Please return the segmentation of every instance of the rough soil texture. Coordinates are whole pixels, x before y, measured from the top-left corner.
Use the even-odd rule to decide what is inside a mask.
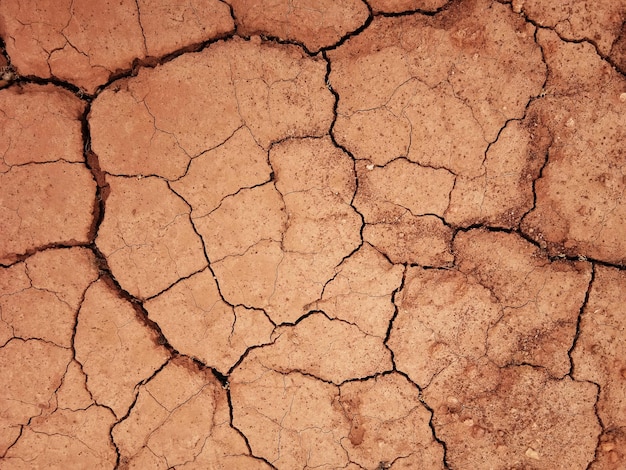
[[[626,469],[626,0],[351,0],[69,1],[2,0],[0,22],[0,468],[181,469]]]

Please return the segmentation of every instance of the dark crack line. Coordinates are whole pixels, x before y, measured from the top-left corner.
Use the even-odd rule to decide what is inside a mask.
[[[451,468],[449,464],[447,455],[448,451],[446,442],[438,436],[434,422],[433,422],[435,415],[434,409],[426,402],[423,396],[423,389],[409,377],[410,376],[401,370],[394,371],[402,376],[411,384],[418,390],[419,396],[419,400],[426,410],[430,412],[429,426],[431,430],[433,438],[436,442],[440,444],[443,450],[443,464],[445,469],[449,469]]]
[[[382,11],[374,13],[375,16],[388,17],[392,18],[395,17],[399,17],[410,16],[418,14],[431,17],[435,16],[444,11],[448,10],[453,4],[458,2],[448,0],[445,4],[440,7],[431,10],[420,8],[414,9],[410,9],[399,12],[382,12]]]
[[[168,187],[172,193],[179,197],[190,209],[189,220],[193,230],[200,240],[205,258],[207,262],[207,266],[199,271],[209,270],[214,280],[221,300],[227,305],[233,309],[239,306],[243,307],[249,310],[256,310],[261,311],[274,327],[276,327],[275,323],[263,308],[241,304],[233,304],[225,298],[222,292],[219,280],[211,265],[212,262],[209,256],[204,238],[202,237],[195,224],[192,215],[192,207],[183,196],[178,193],[171,187],[169,182],[167,182]],[[274,172],[272,171],[269,181],[264,182],[249,188],[242,188],[236,192],[238,192],[244,189],[249,189],[271,183],[274,181]],[[153,298],[172,288],[175,285],[185,279],[180,279],[161,292],[151,297]],[[193,273],[185,278],[186,279],[198,273]],[[232,367],[226,376],[227,377],[233,369]],[[230,196],[225,196],[225,198]]]
[[[601,390],[600,384],[594,382],[590,382],[596,386],[596,399],[594,405],[594,412],[599,424],[601,428],[601,431],[598,435],[593,459],[587,464],[586,470],[590,470],[592,468],[593,464],[597,462],[600,451],[600,447],[602,443],[602,437],[607,431],[604,423],[600,416],[598,406],[602,389]]]
[[[18,442],[22,436],[24,429],[25,425],[19,425],[19,432],[17,436],[13,442],[9,445],[8,445],[6,450],[1,456],[0,454],[0,459],[4,459],[11,448],[15,446]]]
[[[584,299],[579,310],[576,322],[576,329],[572,343],[567,353],[570,363],[570,371],[566,374],[575,380],[575,363],[572,354],[576,347],[581,333],[581,326],[582,318],[587,308],[591,291],[594,286],[596,272],[595,265],[591,262],[591,273]]]
[[[330,82],[330,75],[332,71],[331,62],[325,50],[322,55],[326,63],[326,73],[324,79],[328,89],[334,97],[333,110],[332,108],[333,115],[328,134],[333,145],[349,156],[353,162],[353,171],[355,182],[355,186],[354,193],[349,203],[352,208],[361,219],[361,225],[359,231],[360,243],[351,253],[344,257],[340,263],[342,263],[356,252],[363,246],[364,240],[363,233],[366,225],[364,215],[355,207],[354,202],[359,189],[359,180],[356,166],[357,160],[349,150],[337,142],[334,131],[338,116],[337,110],[340,97],[338,92],[334,90]]]
[[[226,391],[230,415],[230,427],[240,434],[244,440],[251,456],[275,468],[269,461],[253,454],[247,437],[233,424],[233,406],[228,380],[229,375],[235,370],[253,349],[274,344],[277,338],[270,344],[250,346],[225,375],[195,358],[182,355],[171,346],[156,323],[149,319],[142,302],[134,297],[122,288],[112,274],[106,259],[96,246],[94,241],[104,216],[106,199],[109,191],[104,174],[100,168],[98,158],[90,149],[91,143],[88,116],[93,98],[101,91],[120,78],[136,75],[140,67],[155,67],[186,53],[200,51],[218,41],[230,38],[237,34],[235,25],[235,30],[219,38],[186,47],[157,59],[152,58],[136,59],[131,69],[114,76],[93,95],[85,94],[79,87],[56,78],[43,79],[38,77],[17,77],[15,81],[17,87],[22,83],[52,84],[68,90],[87,103],[86,110],[82,118],[85,161],[97,183],[93,222],[90,232],[91,243],[77,246],[88,246],[95,254],[102,279],[108,281],[114,288],[118,295],[131,303],[135,309],[138,318],[150,329],[156,332],[160,343],[170,352],[170,358],[148,378],[139,383],[137,387],[144,385],[154,378],[170,361],[172,357],[180,356],[189,357],[199,368],[210,370]],[[356,174],[356,160],[350,152],[336,141],[333,130],[336,123],[339,95],[331,86],[329,80],[331,65],[325,51],[335,49],[362,32],[370,25],[375,16],[396,17],[418,14],[433,16],[448,9],[454,2],[449,2],[434,11],[414,10],[396,13],[373,13],[370,5],[364,1],[369,10],[369,14],[363,25],[340,39],[335,45],[312,52],[299,42],[283,40],[269,36],[262,36],[263,40],[299,46],[309,55],[313,56],[321,53],[327,63],[326,81],[328,88],[334,96],[333,117],[329,132],[333,144],[351,157],[355,163],[354,170],[356,185],[351,204],[356,213],[361,217],[360,237],[361,243],[349,255],[345,256],[339,265],[351,256],[363,246],[364,217],[352,204],[357,193],[359,180]],[[384,341],[385,346],[389,349],[394,370],[375,374],[371,377],[352,379],[345,381],[365,380],[396,372],[407,378],[420,391],[420,401],[431,414],[429,424],[434,438],[443,448],[445,468],[448,468],[446,443],[437,436],[434,422],[434,411],[422,398],[422,390],[403,372],[397,370],[393,350],[387,346],[398,311],[395,298],[404,287],[407,270],[405,266],[400,286],[392,292],[391,299],[394,306],[394,314],[390,320]],[[570,376],[575,376],[575,367],[571,354],[575,349],[580,333],[581,318],[588,303],[589,296],[595,277],[595,263],[624,270],[625,266],[590,259],[592,266],[591,278],[577,320],[576,331],[572,345],[568,352],[570,360]],[[457,228],[451,239],[451,246],[459,230],[464,232],[480,228],[496,232],[515,233],[539,248],[540,244],[518,229],[505,229],[478,224],[466,227]],[[138,392],[126,415],[111,426],[109,434],[117,455],[115,468],[119,468],[121,455],[113,437],[113,428],[128,417],[135,406],[138,396]],[[543,175],[543,171],[548,162],[548,151],[546,151],[545,160],[539,172],[539,176],[532,181],[533,207],[519,220],[521,221],[536,208],[536,183]],[[596,53],[621,73],[610,57],[605,57],[600,54],[596,43],[590,39],[570,40],[558,36],[565,42],[580,43],[589,43],[596,49]],[[202,243],[209,269],[212,273],[222,300],[232,307],[236,307],[226,301],[221,293],[219,283],[211,267],[204,241],[191,221],[192,226]],[[88,288],[84,291],[77,310],[71,341],[71,348],[75,359],[74,340],[78,323],[78,315]],[[311,310],[292,323],[285,323],[278,326],[294,326],[310,315],[322,312],[318,310]],[[46,249],[76,246],[56,243],[45,247],[38,247],[33,253]],[[491,145],[498,140],[501,133],[510,121],[519,119],[509,119],[499,131],[495,141],[488,145],[485,156]],[[297,370],[288,373],[296,372],[336,386],[336,384]],[[539,28],[550,29],[540,25],[524,15],[525,20]],[[604,433],[604,427],[598,412],[596,399],[595,411]],[[228,4],[232,18],[236,21],[232,6]],[[0,47],[7,58],[3,42],[0,38]],[[9,449],[18,441],[23,431],[22,425],[18,437]],[[569,261],[577,261],[577,257],[565,257]],[[594,461],[598,456],[599,437]],[[596,384],[598,388],[598,399],[600,394],[600,386]],[[532,98],[525,109],[533,102]],[[24,259],[32,254],[23,255]],[[147,51],[144,34],[144,45]],[[269,180],[273,181],[273,173]],[[393,266],[387,256],[383,254]]]
[[[560,40],[566,43],[579,44],[588,44],[592,46],[597,56],[609,64],[618,73],[626,78],[626,70],[623,70],[619,64],[611,57],[611,53],[615,44],[620,39],[621,34],[617,36],[611,45],[608,55],[601,53],[597,41],[592,38],[587,37],[575,38],[568,38],[559,33],[556,26],[550,26],[541,24],[540,21],[530,18],[522,7],[521,13],[514,13],[522,16],[524,20],[537,28],[537,30],[542,29],[554,32]],[[626,19],[624,19],[622,23],[622,34],[626,23]],[[511,10],[512,8],[512,4],[510,4]]]
[[[83,101],[90,103],[95,98],[95,94],[88,94],[81,88],[67,81],[62,80],[52,76],[48,78],[44,78],[32,75],[16,75],[15,80],[13,80],[12,85],[20,87],[23,84],[28,84],[47,85],[51,84],[64,89],[70,92]]]
[[[406,280],[407,270],[406,265],[402,275],[401,284],[392,292],[391,297],[391,301],[394,307],[394,312],[392,316],[389,321],[388,327],[386,333],[383,343],[390,352],[391,356],[391,361],[393,366],[393,370],[398,370],[397,365],[395,359],[395,355],[393,350],[388,344],[393,328],[394,323],[399,313],[399,309],[396,300],[397,295],[404,289],[405,284]]]
[[[356,29],[346,34],[342,37],[336,42],[332,46],[324,47],[320,49],[324,58],[328,61],[326,53],[327,51],[336,49],[342,45],[347,41],[353,37],[357,36],[367,29],[372,22],[374,18],[373,12],[371,7],[367,1],[362,0],[366,6],[368,10],[368,16],[362,25]]]
[[[366,1],[362,0],[363,4],[368,8],[368,15],[362,25],[342,36],[333,44],[329,46],[323,46],[315,50],[309,49],[303,42],[293,39],[284,39],[266,32],[258,34],[262,40],[262,41],[275,43],[283,45],[290,45],[299,47],[309,56],[314,57],[319,55],[321,53],[324,57],[326,51],[336,49],[352,37],[357,36],[368,27],[374,18],[371,7]],[[236,31],[236,34],[246,40],[250,40],[252,35],[244,35]],[[233,11],[232,15],[235,20],[235,24],[238,25]]]
[[[148,318],[148,314],[141,301],[122,288],[109,267],[107,259],[97,246],[95,242],[101,224],[105,217],[106,203],[110,190],[105,173],[100,169],[99,158],[91,149],[91,136],[89,120],[89,114],[92,106],[89,102],[81,119],[82,126],[83,148],[85,163],[96,183],[96,190],[94,207],[93,222],[90,231],[90,241],[89,247],[95,256],[100,278],[121,298],[129,302],[135,310],[136,316],[142,324],[154,332],[157,337],[157,343],[165,347],[172,356],[175,350],[164,336],[158,324]]]
[[[148,50],[146,37],[141,18],[141,11],[139,3],[139,0],[135,0],[136,7],[137,11],[137,17],[139,28],[140,28],[143,41],[144,51],[144,53],[147,57],[148,53]]]
[[[232,399],[230,389],[227,389],[226,392],[227,400],[229,408],[230,427],[241,436],[244,441],[248,451],[250,457],[263,462],[268,465],[272,470],[278,470],[273,464],[263,457],[258,456],[254,454],[252,450],[247,436],[234,424],[233,409]]]
[[[393,328],[393,325],[398,315],[399,311],[396,301],[396,297],[403,289],[405,285],[407,270],[405,266],[400,286],[392,292],[392,302],[394,306],[394,314],[390,320],[384,343],[385,347],[390,351],[393,368],[393,372],[397,373],[401,375],[418,390],[419,395],[419,399],[422,404],[430,413],[429,426],[435,441],[440,444],[443,450],[443,464],[446,469],[450,468],[447,458],[447,446],[445,441],[440,438],[437,434],[436,428],[433,421],[434,419],[434,411],[423,398],[422,388],[416,383],[404,372],[398,369],[395,360],[395,356],[393,350],[387,345]]]
[[[544,153],[544,161],[540,168],[536,178],[533,179],[532,184],[532,190],[533,200],[531,208],[526,211],[520,218],[520,221],[518,225],[518,233],[526,239],[530,241],[531,239],[522,232],[521,227],[525,218],[537,208],[537,197],[536,186],[538,181],[543,177],[543,173],[549,162],[549,158],[550,150],[554,142],[554,137],[548,127],[547,129],[550,135],[550,141]],[[550,69],[547,62],[544,49],[538,40],[537,36],[539,29],[535,24],[534,40],[538,47],[541,53],[542,61],[546,67],[546,76],[541,90],[545,90],[551,73]],[[535,100],[543,97],[543,91],[540,95],[529,101],[524,112],[524,119],[525,119],[530,106]],[[531,242],[536,245],[540,245],[534,240]],[[540,125],[545,127],[542,122]]]

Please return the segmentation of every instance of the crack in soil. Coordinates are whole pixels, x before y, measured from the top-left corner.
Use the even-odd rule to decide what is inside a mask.
[[[33,123],[50,119],[43,113],[33,117],[13,104],[37,89],[60,89],[82,106],[79,116],[82,162],[72,160],[75,149],[42,161],[3,154],[0,173],[0,204],[21,245],[0,252],[0,364],[8,369],[15,360],[26,372],[0,398],[10,413],[0,423],[8,432],[0,441],[2,461],[62,462],[55,449],[64,444],[109,468],[229,465],[233,468],[471,468],[482,458],[493,459],[492,467],[561,464],[563,445],[577,448],[567,459],[572,468],[609,468],[620,456],[610,431],[626,426],[610,408],[614,387],[626,391],[620,377],[593,376],[578,351],[589,351],[590,320],[601,311],[594,293],[605,288],[604,272],[624,273],[626,263],[618,228],[624,216],[617,201],[601,215],[601,230],[591,238],[576,228],[590,219],[570,219],[567,181],[556,176],[570,157],[568,116],[584,122],[586,111],[575,108],[561,79],[564,60],[581,60],[603,86],[585,91],[600,107],[617,106],[626,89],[618,50],[626,21],[594,37],[574,13],[554,24],[540,3],[472,1],[426,2],[416,7],[356,1],[353,16],[332,27],[333,41],[307,33],[309,25],[283,30],[297,14],[325,16],[321,9],[283,12],[266,7],[266,16],[276,23],[253,23],[244,1],[212,2],[232,25],[153,57],[149,45],[154,39],[150,5],[134,0],[143,53],[120,66],[106,65],[107,74],[91,82],[57,59],[72,49],[91,64],[94,51],[70,30],[71,19],[61,28],[62,44],[42,35],[37,47],[49,47],[41,70],[25,62],[16,40],[26,22],[0,29],[0,107],[9,139],[14,121],[24,142]],[[92,149],[92,131],[107,134],[93,112],[111,90],[120,96],[131,86],[148,82],[168,68],[169,89],[145,105],[153,130],[171,138],[188,157],[182,173],[172,179],[157,170],[144,174],[115,168]],[[223,101],[213,113],[177,127],[159,107],[177,108],[176,93],[223,56],[228,63],[234,103],[216,81],[208,94]],[[211,161],[219,153],[248,155],[241,134],[247,131],[265,161],[248,161],[230,169],[238,184],[216,195],[215,204],[194,215],[199,193],[213,191],[210,176],[189,183],[192,165]],[[15,183],[16,175],[33,170],[85,168],[94,184],[89,223],[79,222],[74,186],[52,194],[55,178],[39,188],[37,177]],[[404,163],[426,171],[445,169],[453,176],[451,187],[437,186],[448,202],[440,212],[425,175],[402,187],[391,178],[386,188],[369,180]],[[25,329],[23,299],[51,315],[70,310],[69,348],[55,342],[35,315],[32,330]],[[56,210],[74,230],[59,236],[44,223],[38,227],[21,207],[30,194],[39,200],[39,218],[46,217],[46,200],[59,200]],[[196,126],[211,134],[219,119],[232,111],[241,122],[197,154],[181,143]],[[516,41],[530,73],[546,72],[538,93],[511,66],[495,67],[506,42]],[[458,153],[488,127],[497,130],[477,154],[481,175],[461,161],[436,160],[441,148]],[[61,252],[90,257],[91,274],[83,279],[70,269],[62,281],[47,257]],[[362,140],[383,146],[386,139],[409,139],[407,151],[380,162],[362,156]],[[581,195],[602,210],[626,182],[600,175],[602,184]],[[483,96],[479,83],[500,72],[508,83],[499,96]],[[424,83],[395,114],[392,101],[414,82]],[[593,150],[610,155],[622,135],[612,129],[607,143],[594,143]],[[114,219],[123,245],[111,251],[102,239],[115,236],[104,223]],[[98,415],[101,423],[81,431],[67,422],[66,414],[90,424]],[[154,180],[154,200],[132,192]],[[19,388],[40,389],[42,398],[20,398]],[[130,116],[124,124],[132,136],[144,123]],[[275,194],[283,204],[264,208],[265,193]],[[71,352],[62,368],[45,357]],[[456,106],[466,107],[470,115],[446,116]],[[501,194],[518,190],[520,202],[511,203]],[[32,226],[51,235],[40,239],[26,231]],[[454,60],[440,71],[429,59]],[[591,46],[597,62],[587,56],[578,46]],[[110,152],[111,142],[99,141],[98,152]],[[64,297],[69,289],[79,289],[75,302]],[[596,353],[620,366],[609,350]],[[523,168],[510,156],[520,147]],[[392,117],[377,121],[372,117],[387,110]],[[40,286],[48,268],[51,287]],[[586,165],[591,180],[601,170]],[[619,161],[606,163],[619,176]],[[36,441],[47,442],[48,451],[34,447]],[[406,119],[408,131],[391,119]],[[101,339],[87,348],[89,334]],[[431,105],[429,120],[419,114]],[[586,218],[584,206],[571,209]],[[121,143],[132,150],[139,140]],[[50,294],[50,305],[37,297]],[[579,285],[588,268],[586,287]]]

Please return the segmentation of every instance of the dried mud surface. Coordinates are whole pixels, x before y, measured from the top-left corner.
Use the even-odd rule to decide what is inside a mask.
[[[3,0],[0,22],[0,468],[181,469],[625,469],[626,460],[626,0],[489,0],[187,1],[122,0],[118,2]]]

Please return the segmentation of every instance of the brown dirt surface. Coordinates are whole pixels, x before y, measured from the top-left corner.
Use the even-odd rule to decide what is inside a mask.
[[[239,0],[175,1],[1,0],[0,17],[0,469],[245,469],[258,470],[561,469],[626,470],[626,0]]]

